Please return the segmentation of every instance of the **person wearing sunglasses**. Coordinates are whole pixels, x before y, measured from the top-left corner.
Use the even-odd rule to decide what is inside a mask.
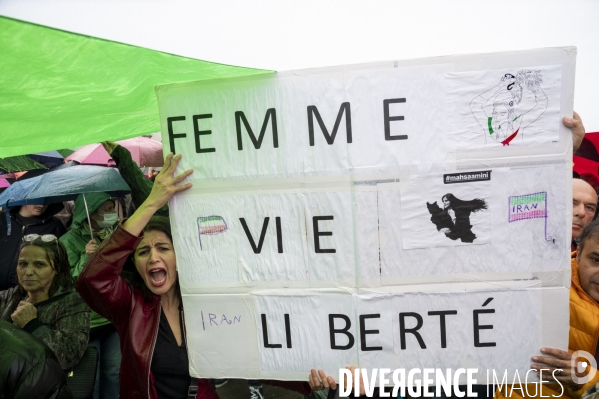
[[[59,239],[66,249],[73,277],[77,278],[91,255],[95,253],[98,247],[113,231],[118,221],[118,215],[115,208],[116,200],[103,192],[80,194],[75,201],[72,226],[70,230]],[[90,346],[96,347],[99,355],[97,373],[94,389],[94,399],[108,399],[118,397],[119,375],[121,356],[118,334],[113,324],[95,312],[91,312]]]
[[[78,363],[88,344],[90,311],[74,288],[74,280],[71,274],[65,248],[53,234],[42,235],[32,234],[24,237],[18,253],[16,272],[18,280],[18,286],[0,292],[0,319],[11,322],[47,345],[54,353],[63,370],[69,370]]]
[[[17,285],[16,270],[16,266],[17,256],[23,236],[30,234],[52,234],[59,237],[66,231],[62,223],[54,215],[63,209],[63,203],[57,203],[48,205],[27,205],[12,207],[0,212],[0,290],[5,290]]]

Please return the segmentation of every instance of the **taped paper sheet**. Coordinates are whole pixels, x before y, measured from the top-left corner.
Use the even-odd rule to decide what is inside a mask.
[[[531,146],[558,141],[559,136],[551,124],[560,119],[561,65],[534,67],[508,68],[475,72],[447,73],[447,98],[450,111],[449,123],[452,128],[449,136],[455,141],[460,151],[489,147],[513,145],[522,145]]]
[[[190,367],[200,376],[233,375],[243,378],[262,378],[287,376],[291,379],[305,380],[305,370],[317,365],[331,375],[338,375],[339,364],[359,364],[364,368],[418,368],[443,367],[455,369],[462,367],[479,368],[481,382],[486,379],[484,370],[503,369],[509,364],[516,365],[519,373],[526,374],[531,355],[544,344],[558,344],[568,325],[556,329],[559,339],[533,334],[542,324],[543,307],[553,306],[552,312],[560,317],[568,317],[568,289],[563,287],[545,290],[511,290],[480,292],[453,292],[356,295],[330,292],[322,293],[282,295],[274,291],[270,294],[232,295],[195,295],[186,297],[186,306],[192,309],[186,316],[190,352],[199,354],[190,359]],[[222,345],[239,352],[234,362],[226,360],[221,349]],[[529,314],[528,319],[513,324],[514,314]]]
[[[387,190],[382,184],[379,193],[379,212],[388,215],[379,221],[379,229],[386,238],[381,244],[382,276],[411,276],[477,274],[480,279],[486,279],[493,273],[529,272],[554,270],[555,266],[567,260],[569,253],[569,233],[567,229],[569,208],[563,194],[570,186],[570,182],[554,178],[563,173],[563,165],[555,166],[490,170],[486,171],[490,180],[444,184],[444,175],[413,176],[403,190]],[[485,201],[486,208],[469,214],[471,230],[476,237],[472,243],[466,243],[458,237],[454,240],[438,230],[433,220],[440,224],[444,221],[451,227],[455,224],[448,220],[448,213],[443,206],[442,196],[447,194],[469,200],[479,198]],[[535,218],[517,219],[541,207],[546,212]],[[541,192],[545,200],[541,203],[521,200]],[[432,215],[429,209],[434,205],[425,206],[434,199],[441,210]],[[414,198],[413,209],[405,211],[404,200]],[[470,171],[448,176],[473,175],[481,174],[481,171]],[[414,244],[422,241],[430,236],[438,245],[431,243]],[[397,205],[401,202],[401,212],[397,212]],[[514,204],[519,197],[521,204]],[[404,223],[403,218],[407,218],[409,223]],[[470,208],[466,203],[466,213]]]
[[[575,50],[570,47],[345,66],[308,71],[283,72],[267,76],[173,84],[156,87],[165,149],[184,154],[178,171],[193,168],[191,189],[175,196],[170,203],[171,223],[184,304],[191,374],[200,377],[228,377],[306,380],[311,368],[320,368],[337,377],[339,368],[351,364],[367,368],[441,368],[474,367],[512,372],[528,370],[531,358],[542,345],[567,349],[571,200],[571,132],[561,124],[562,116],[572,114]],[[446,335],[441,334],[441,317],[446,317]]]

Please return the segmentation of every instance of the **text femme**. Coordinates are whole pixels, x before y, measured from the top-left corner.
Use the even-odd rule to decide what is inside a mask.
[[[266,112],[264,119],[257,136],[254,132],[258,132],[257,127],[252,128],[244,112],[239,110],[234,113],[237,148],[240,152],[244,149],[243,140],[244,132],[246,133],[255,149],[261,149],[268,127],[272,135],[273,148],[279,148],[279,135],[277,121],[277,113],[275,108],[268,108]],[[307,108],[309,146],[316,146],[315,134],[316,124],[323,135],[328,145],[333,145],[343,118],[345,120],[346,144],[352,144],[351,106],[349,102],[343,102],[340,107],[332,129],[330,133],[316,106],[311,104]],[[402,121],[406,118],[402,115],[390,115],[390,104],[405,103],[406,98],[383,99],[384,141],[404,140],[408,139],[408,135],[391,135],[391,122]],[[200,121],[212,119],[213,114],[209,113],[191,115],[193,123],[193,133],[196,153],[209,153],[216,152],[216,148],[208,147],[202,147],[200,137],[213,134],[211,129],[200,129]],[[167,128],[169,139],[170,152],[176,153],[175,139],[182,139],[187,137],[187,132],[175,132],[174,123],[188,120],[186,116],[177,116],[167,117]]]

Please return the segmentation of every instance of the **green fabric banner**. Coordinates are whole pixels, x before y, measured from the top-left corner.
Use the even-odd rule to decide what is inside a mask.
[[[186,58],[142,48],[62,31],[3,17],[0,17],[0,158],[78,146],[108,140],[119,140],[160,131],[160,126],[154,86],[160,84],[268,73],[274,73],[269,71],[237,67]]]

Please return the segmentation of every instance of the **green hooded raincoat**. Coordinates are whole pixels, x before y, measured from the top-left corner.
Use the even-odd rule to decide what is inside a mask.
[[[58,240],[66,247],[69,263],[71,266],[71,273],[76,280],[87,262],[88,258],[85,252],[85,247],[91,239],[87,220],[87,215],[83,195],[79,195],[76,199],[71,229]],[[90,215],[112,197],[105,193],[87,193],[85,197]],[[91,329],[108,324],[109,321],[92,311],[91,318]],[[97,244],[101,244],[102,239],[94,233],[94,238]]]

